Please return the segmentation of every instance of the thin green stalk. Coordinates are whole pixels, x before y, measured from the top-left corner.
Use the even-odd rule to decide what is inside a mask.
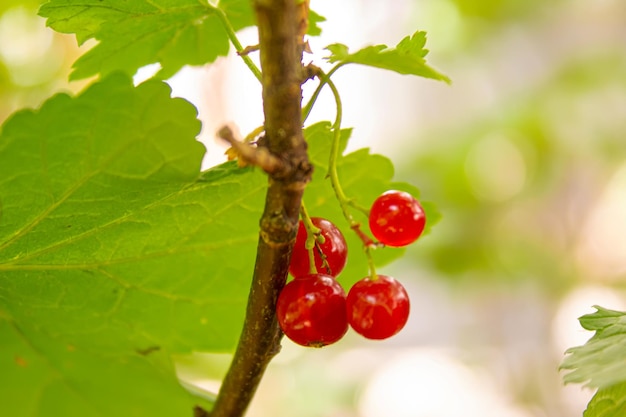
[[[365,245],[365,251],[368,264],[368,266],[370,273],[370,280],[374,280],[378,279],[378,275],[377,275],[372,255],[371,254],[371,248],[369,245]]]
[[[323,88],[327,83],[330,79],[330,78],[338,69],[342,67],[345,63],[340,63],[333,67],[326,75],[319,77],[320,82],[318,86],[307,103],[303,108],[302,114],[303,122],[307,119],[311,112],[313,107]]]
[[[241,44],[232,25],[229,20],[225,13],[220,8],[209,5],[216,14],[222,23],[224,27],[231,42],[235,48],[241,58],[258,80],[260,82],[262,82],[262,75],[261,71],[247,54],[240,54],[244,51],[244,47]]]
[[[307,234],[307,238],[305,243],[305,247],[308,251],[310,270],[308,271],[312,274],[316,274],[318,272],[316,266],[314,254],[314,251],[317,245],[317,237],[320,233],[320,229],[313,224],[311,219],[305,206],[304,201],[302,201],[300,209],[300,217],[304,223]]]
[[[331,150],[329,160],[329,175],[332,186],[338,199],[344,215],[349,222],[351,226],[356,223],[347,209],[348,198],[345,194],[340,184],[337,171],[337,160],[339,152],[341,132],[342,110],[342,102],[338,91],[333,81],[327,75],[323,77],[323,81],[329,85],[335,99],[336,105],[336,117],[332,127],[333,129],[333,138],[331,146]]]
[[[337,160],[339,156],[339,152],[341,133],[342,107],[341,97],[334,83],[329,77],[329,75],[322,75],[323,81],[328,85],[332,92],[336,103],[336,117],[332,127],[333,129],[333,138],[329,160],[329,177],[344,216],[349,223],[351,227],[363,242],[371,278],[375,280],[377,276],[373,259],[370,250],[377,245],[375,242],[361,230],[360,225],[353,217],[349,211],[349,205],[363,210],[354,204],[345,194],[340,183],[337,170]],[[367,215],[367,210],[364,211]]]

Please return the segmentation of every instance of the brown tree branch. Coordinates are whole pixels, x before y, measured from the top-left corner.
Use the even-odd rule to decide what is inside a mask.
[[[209,415],[213,417],[239,417],[243,415],[251,400],[267,365],[280,348],[281,333],[275,315],[276,300],[285,283],[292,249],[297,230],[300,205],[304,188],[311,178],[312,168],[309,163],[302,131],[301,106],[301,83],[303,79],[301,22],[303,4],[298,5],[296,0],[253,0],[258,26],[263,89],[263,106],[265,117],[265,137],[267,150],[283,163],[282,169],[269,173],[265,207],[260,223],[260,232],[256,262],[242,333],[233,360],[225,378],[213,409]],[[207,415],[200,409],[195,409],[195,416]]]

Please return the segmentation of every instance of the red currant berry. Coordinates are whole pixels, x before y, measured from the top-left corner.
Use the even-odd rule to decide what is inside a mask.
[[[387,191],[377,198],[374,202],[370,210],[369,221],[370,230],[376,239],[387,246],[398,247],[405,246],[412,243],[417,240],[424,230],[426,219],[424,211],[418,201],[408,193],[400,191]]]
[[[404,326],[408,320],[410,305],[408,295],[401,283],[391,277],[379,274],[375,280],[370,277],[364,278],[353,285],[348,294],[346,300],[349,324],[356,332],[369,339],[386,339],[398,333]]]
[[[346,263],[347,255],[347,245],[344,237],[338,228],[330,221],[322,218],[312,217],[311,220],[314,225],[320,229],[321,236],[325,239],[323,243],[318,243],[313,247],[316,271],[335,277],[342,271]],[[293,277],[298,277],[306,275],[311,273],[309,253],[305,246],[307,238],[307,232],[303,222],[300,221],[295,244],[292,252],[292,256],[289,270]],[[325,258],[325,263],[321,253]]]
[[[338,341],[346,332],[348,328],[345,292],[341,286],[333,277],[323,274],[312,274],[294,279],[285,286],[278,297],[276,308],[277,318],[281,328],[287,337],[296,343],[304,346],[321,347]]]

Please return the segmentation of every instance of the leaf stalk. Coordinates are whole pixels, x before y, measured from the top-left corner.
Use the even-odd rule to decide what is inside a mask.
[[[252,60],[247,53],[243,53],[247,50],[242,46],[230,21],[222,9],[208,5],[216,14],[220,20],[226,32],[229,39],[235,48],[238,54],[242,59],[246,65],[258,80],[262,83],[262,76],[261,71]]]

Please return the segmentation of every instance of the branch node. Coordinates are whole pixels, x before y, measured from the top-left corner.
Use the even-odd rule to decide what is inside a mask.
[[[263,147],[256,147],[248,143],[238,140],[232,130],[229,126],[224,126],[217,132],[217,136],[230,144],[233,147],[225,152],[231,160],[238,157],[243,163],[241,166],[250,165],[258,166],[268,173],[273,174],[285,169],[285,165],[282,160],[271,154],[267,148]]]
[[[303,67],[302,70],[302,77],[301,84],[303,84],[310,79],[314,79],[316,77],[320,77],[320,79],[323,73],[320,67],[317,66],[311,63],[309,63],[309,64]]]

